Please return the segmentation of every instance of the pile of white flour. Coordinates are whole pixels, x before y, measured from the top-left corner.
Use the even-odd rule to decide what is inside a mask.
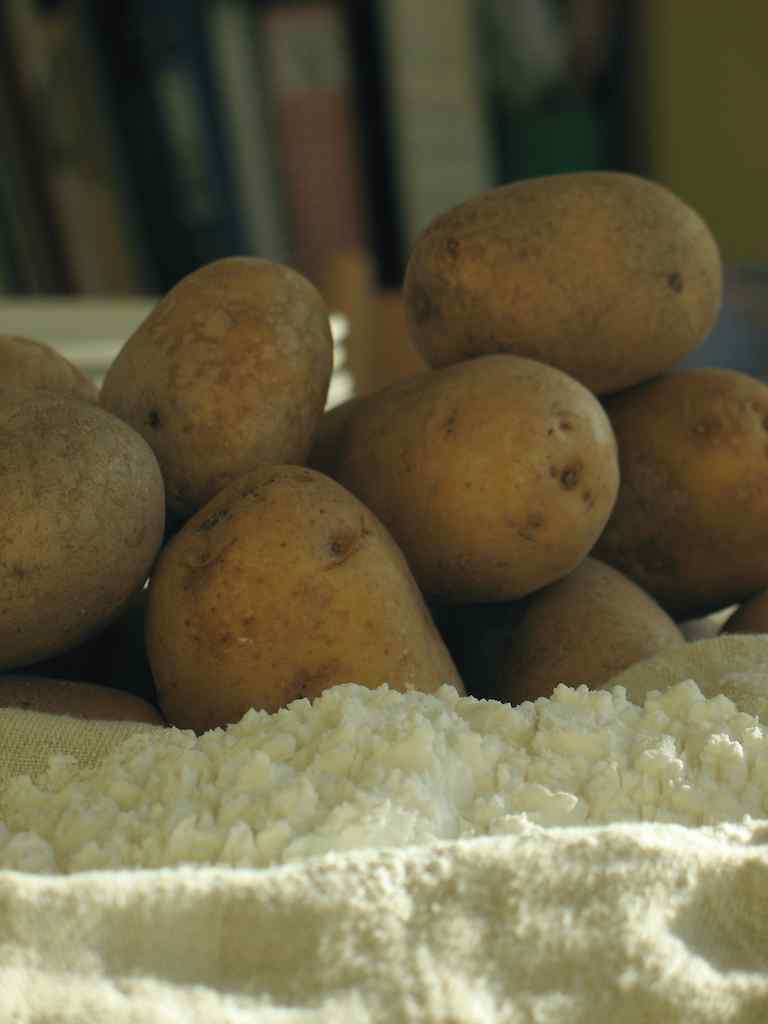
[[[559,687],[552,698],[517,706],[460,697],[447,686],[433,696],[348,685],[329,690],[312,704],[302,699],[274,715],[251,711],[238,724],[202,735],[171,729],[135,734],[95,769],[82,770],[70,759],[58,758],[36,782],[25,776],[12,780],[0,796],[0,868],[67,873],[87,869],[201,864],[266,867],[333,851],[401,846],[450,839],[523,833],[532,827],[637,822],[666,822],[694,826],[768,818],[768,731],[724,696],[706,699],[692,680],[648,696],[642,708],[630,702],[621,686],[609,692]]]

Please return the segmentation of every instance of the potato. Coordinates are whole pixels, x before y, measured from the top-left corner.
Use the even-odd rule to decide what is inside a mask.
[[[623,389],[665,371],[702,342],[715,322],[722,300],[722,269],[718,246],[703,219],[665,187],[639,177],[614,172],[581,172],[530,179],[496,188],[439,215],[415,242],[407,267],[403,291],[413,340],[431,366],[442,367],[474,356],[504,352],[535,359],[560,368],[600,395]]]
[[[0,669],[14,668],[46,658],[80,644],[114,618],[145,579],[162,541],[164,522],[164,490],[159,466],[149,446],[127,425],[94,404],[44,390],[0,389],[0,445],[4,485],[0,500]]]
[[[104,380],[100,398],[104,407],[131,425],[152,447],[162,467],[170,512],[184,520],[227,483],[250,468],[263,463],[301,463],[305,458],[325,405],[333,362],[333,345],[328,311],[320,294],[303,276],[286,266],[259,259],[242,257],[217,260],[188,275],[165,296],[118,353]]]
[[[768,587],[753,595],[741,605],[733,609],[721,627],[721,633],[768,633]]]
[[[95,402],[98,398],[98,389],[94,381],[79,368],[54,349],[39,341],[13,335],[0,334],[0,386],[7,388],[42,388]]]
[[[673,372],[605,400],[605,406],[618,440],[622,481],[616,505],[593,554],[629,575],[678,620],[705,615],[743,600],[768,584],[768,387],[759,380],[736,371],[708,368]]]
[[[461,681],[401,553],[385,529],[368,509],[331,479],[306,467],[262,466],[231,483],[185,524],[163,551],[150,584],[146,629],[148,654],[162,710],[171,724],[200,732],[236,721],[251,707],[273,712],[302,696],[311,699],[335,684],[354,683],[372,687],[387,683],[394,689],[432,691],[447,683],[463,692]]]
[[[585,684],[592,689],[602,688],[618,671],[668,648],[686,644],[682,632],[672,619],[650,596],[623,574],[594,558],[588,557],[568,576],[531,596],[521,621],[509,630],[496,682],[498,699],[515,703],[550,696],[560,682],[570,686]]]
[[[135,721],[163,725],[164,721],[158,709],[146,701],[132,694],[89,683],[28,675],[0,675],[0,707],[10,707],[52,714],[61,714],[76,718],[98,720]]]
[[[339,464],[353,417],[358,416],[384,387],[361,395],[357,394],[326,410],[321,418],[309,453],[306,460],[306,465],[333,477]],[[401,384],[427,371],[421,370],[409,377],[402,377],[390,384]]]
[[[527,594],[569,573],[596,542],[613,506],[618,489],[618,462],[614,436],[600,403],[586,388],[559,370],[531,360],[505,355],[481,357],[396,383],[369,397],[347,424],[334,476],[380,517],[402,549],[421,588],[429,598],[448,603],[474,603],[509,600]]]

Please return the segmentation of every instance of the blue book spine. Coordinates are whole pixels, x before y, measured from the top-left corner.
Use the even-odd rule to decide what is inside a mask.
[[[228,156],[220,102],[215,83],[202,0],[124,0],[106,5],[93,0],[90,11],[99,33],[114,113],[121,133],[124,156],[133,180],[137,203],[146,226],[159,287],[167,289],[196,268],[215,259],[242,253],[245,247],[232,170]]]

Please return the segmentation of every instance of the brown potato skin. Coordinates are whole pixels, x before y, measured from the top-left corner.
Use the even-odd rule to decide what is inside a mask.
[[[326,402],[333,361],[333,344],[328,310],[319,292],[307,279],[287,266],[251,257],[232,257],[212,262],[188,275],[168,293],[124,345],[106,375],[100,395],[103,406],[130,424],[152,447],[162,467],[170,511],[183,520],[207,502],[224,485],[253,466],[264,463],[303,463]]]
[[[605,406],[618,440],[622,478],[618,501],[593,553],[629,576],[653,596],[676,620],[692,619],[738,603],[768,585],[768,475],[766,457],[768,446],[768,387],[757,379],[733,370],[706,368],[673,372],[605,400]]]
[[[397,383],[366,399],[364,409],[349,422],[334,476],[382,519],[404,552],[419,585],[429,599],[447,603],[474,603],[511,600],[531,592],[569,573],[590,550],[602,530],[615,501],[619,478],[615,438],[600,403],[587,389],[563,372],[535,361],[508,355],[480,357]]]
[[[77,646],[112,621],[143,583],[159,549],[163,535],[165,502],[161,471],[149,446],[127,425],[95,404],[41,390],[0,390],[0,446],[3,475],[9,486],[0,489],[0,671],[30,664]]]
[[[768,587],[753,595],[731,613],[721,627],[721,633],[768,633]]]
[[[626,576],[595,558],[588,557],[566,577],[532,595],[521,620],[508,631],[496,682],[498,699],[514,703],[550,696],[559,683],[573,686],[584,684],[593,689],[601,689],[618,671],[670,647],[685,644],[685,638],[673,619],[645,592]]]
[[[146,626],[147,648],[161,708],[170,724],[201,732],[239,720],[250,707],[274,712],[300,697],[312,699],[334,684],[353,683],[374,687],[387,683],[394,689],[432,691],[447,683],[463,692],[461,681],[400,551],[373,514],[332,479],[305,467],[271,466],[251,471],[228,486],[186,523],[163,551],[150,584]]]
[[[624,389],[667,370],[704,340],[714,323],[722,302],[722,265],[716,241],[701,217],[665,187],[634,175],[612,172],[577,172],[520,181],[488,191],[438,216],[415,242],[406,270],[403,292],[413,341],[431,366],[440,367],[480,355],[503,352],[536,359],[564,370],[599,395]]]
[[[51,347],[39,341],[15,335],[0,334],[0,386],[7,388],[43,388],[93,402],[98,401],[98,389],[95,382],[77,366]]]
[[[316,432],[305,464],[335,478],[337,469],[342,460],[346,442],[353,419],[360,415],[364,415],[370,401],[375,399],[386,388],[381,388],[361,395],[356,394],[323,413]],[[392,382],[388,387],[400,384],[410,387],[409,381],[432,371],[420,371]]]
[[[164,720],[158,709],[145,700],[132,694],[87,682],[73,681],[29,675],[0,675],[0,707],[15,708],[53,714],[61,714],[88,720],[144,722],[164,726]]]

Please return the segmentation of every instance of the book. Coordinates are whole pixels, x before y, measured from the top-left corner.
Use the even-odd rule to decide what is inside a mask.
[[[10,240],[5,231],[5,224],[0,220],[0,294],[15,293],[18,289],[18,279]]]
[[[250,0],[213,0],[207,10],[207,28],[215,82],[222,110],[223,128],[231,158],[234,180],[240,207],[244,249],[249,254],[289,264],[294,261],[293,244],[279,168],[274,110],[265,69],[265,55],[257,12]]]
[[[25,125],[25,115],[12,71],[12,59],[7,43],[7,35],[0,20],[0,144],[3,154],[3,170],[0,176],[0,291],[7,293],[47,292],[52,293],[65,292],[70,288],[59,236],[54,223],[41,171],[42,162]]]
[[[386,59],[373,4],[347,0],[344,5],[349,40],[357,119],[360,132],[362,165],[367,188],[371,250],[375,256],[373,268],[375,286],[384,289],[397,289],[402,281],[404,244],[400,216],[400,206],[392,152],[391,104],[386,83]]]
[[[89,0],[89,14],[99,38],[112,116],[120,132],[121,146],[145,222],[158,288],[168,290],[182,277],[206,262],[242,252],[245,247],[234,179],[226,142],[210,55],[204,0],[123,0],[113,3]]]
[[[492,187],[496,182],[493,148],[488,127],[475,34],[473,0],[376,0],[375,10],[385,58],[384,70],[392,132],[392,154],[399,197],[404,261],[421,231],[440,213]]]
[[[82,293],[119,293],[139,291],[145,287],[138,236],[131,206],[126,200],[122,172],[116,153],[111,123],[103,104],[94,51],[82,17],[82,5],[76,0],[61,0],[56,4],[41,4],[31,0],[5,0],[3,28],[11,51],[11,60],[25,114],[26,130],[33,136],[54,229],[61,242],[72,287]]]
[[[306,0],[298,3],[272,3],[264,7],[261,16],[270,86],[274,99],[281,168],[293,232],[297,269],[306,274],[321,289],[332,261],[351,252],[367,252],[370,245],[367,195],[356,106],[353,95],[352,65],[343,7],[332,0]]]
[[[617,62],[620,30],[627,11],[607,0],[597,0],[569,5],[535,2],[510,4],[507,0],[475,0],[477,32],[483,63],[487,106],[496,147],[498,180],[505,182],[565,172],[620,168],[626,157],[618,130],[627,120],[623,103],[622,60]]]

